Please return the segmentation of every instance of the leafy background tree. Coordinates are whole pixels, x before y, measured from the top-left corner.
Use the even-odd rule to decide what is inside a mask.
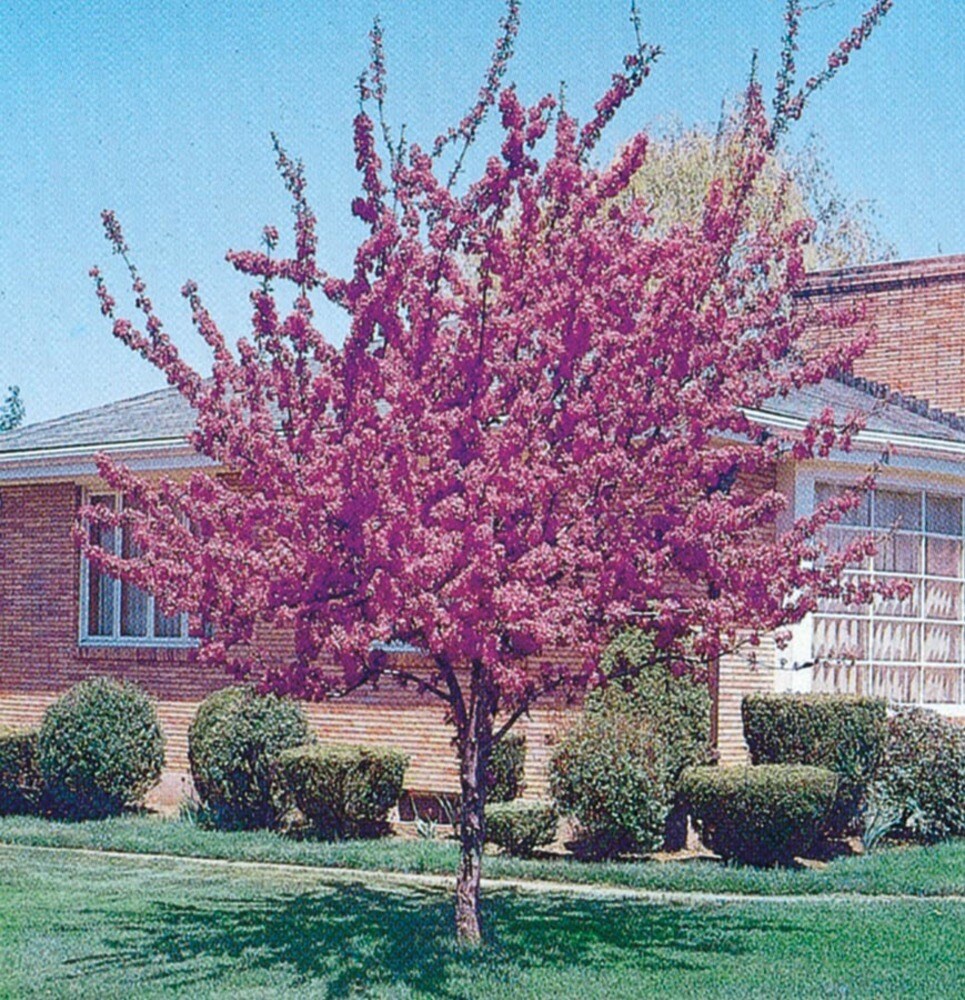
[[[769,151],[751,199],[751,223],[758,224],[778,207],[786,224],[811,219],[815,230],[804,250],[804,262],[808,270],[864,265],[894,258],[896,249],[884,240],[877,229],[874,203],[866,199],[850,199],[841,193],[817,138],[812,135],[798,152],[779,147]],[[716,131],[673,124],[651,145],[648,156],[633,178],[626,195],[641,199],[652,217],[653,232],[667,233],[674,225],[697,223],[703,214],[706,193],[711,183],[728,175],[741,154],[740,115],[735,111],[723,115]]]
[[[11,385],[8,389],[8,394],[0,407],[0,433],[15,428],[21,424],[25,413],[25,408],[20,396],[19,387]]]
[[[302,167],[278,145],[278,164],[295,209],[293,250],[280,256],[278,230],[266,227],[262,249],[228,254],[233,266],[254,280],[252,333],[231,348],[191,281],[183,289],[195,326],[215,357],[210,380],[186,365],[157,316],[115,215],[104,212],[107,235],[128,268],[143,330],[121,315],[99,269],[91,271],[115,336],[157,366],[197,412],[193,446],[229,474],[152,482],[103,457],[100,475],[129,499],[122,512],[94,506],[81,513],[88,522],[125,524],[141,555],[127,560],[94,545],[80,523],[76,537],[93,564],[153,592],[163,613],[190,611],[199,640],[198,659],[279,692],[321,699],[391,675],[438,699],[453,727],[461,790],[455,929],[465,943],[481,941],[480,886],[488,762],[493,746],[542,694],[596,680],[602,648],[632,615],[645,610],[652,641],[668,656],[713,657],[751,633],[781,628],[812,610],[819,596],[868,601],[868,584],[841,582],[841,569],[874,551],[872,539],[858,539],[842,553],[826,554],[817,533],[860,500],[854,493],[833,499],[774,539],[761,532],[784,509],[784,497],[744,481],[786,451],[804,459],[846,444],[861,421],[822,413],[799,436],[763,435],[746,416],[775,392],[817,381],[850,362],[865,340],[818,355],[792,352],[804,331],[791,297],[802,281],[809,226],[773,212],[752,218],[753,190],[781,134],[810,96],[872,32],[891,2],[877,1],[816,76],[797,86],[792,60],[801,12],[790,2],[774,114],[768,117],[759,84],[751,82],[740,117],[741,148],[726,177],[710,183],[699,223],[655,233],[642,200],[622,197],[646,158],[649,137],[641,133],[603,170],[589,164],[609,121],[647,78],[660,51],[644,42],[635,16],[636,46],[583,125],[550,95],[527,107],[503,80],[518,25],[519,4],[510,0],[484,84],[463,120],[427,147],[395,141],[384,116],[385,69],[379,25],[353,128],[361,188],[352,210],[366,228],[349,277],[331,276],[318,262],[319,237]],[[347,311],[352,329],[337,349],[314,322],[313,295]],[[494,151],[472,182],[462,176],[489,111],[499,116]],[[292,636],[288,658],[268,654],[259,640],[266,630]],[[420,669],[386,651],[392,641],[423,651]]]

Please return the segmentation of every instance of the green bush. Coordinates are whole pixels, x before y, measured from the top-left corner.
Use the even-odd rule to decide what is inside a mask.
[[[710,730],[711,700],[707,687],[686,673],[677,674],[655,653],[648,635],[637,628],[623,633],[607,648],[600,666],[611,680],[606,686],[589,693],[582,718],[562,737],[550,761],[550,789],[561,811],[573,815],[580,826],[581,850],[590,855],[606,857],[625,852],[653,851],[667,840],[676,784],[683,767],[711,760]]]
[[[559,809],[574,816],[580,827],[580,852],[595,857],[612,857],[621,853],[655,850],[662,844],[672,797],[672,787],[663,730],[650,719],[617,712],[596,711],[585,713],[557,745],[551,758],[550,787]]]
[[[899,710],[887,720],[888,737],[884,755],[872,785],[872,799],[876,811],[890,813],[889,824],[899,828],[908,835],[924,842],[933,842],[955,836],[965,836],[965,729],[933,712],[917,708]]]
[[[708,762],[712,759],[711,720],[713,703],[707,684],[697,679],[687,670],[676,670],[654,649],[651,637],[643,629],[626,629],[611,642],[601,658],[601,669],[607,678],[615,678],[604,689],[595,691],[588,697],[587,710],[622,711],[650,718],[663,731],[667,766],[674,783],[685,767]]]
[[[843,695],[754,694],[745,697],[742,704],[744,733],[753,764],[800,764],[828,768],[839,776],[838,796],[828,822],[828,834],[841,835],[859,828],[869,786],[884,752],[887,735],[887,707],[883,699]]]
[[[493,803],[510,801],[518,798],[524,787],[524,772],[526,752],[526,739],[523,733],[508,733],[492,749],[487,774],[488,781],[487,800]]]
[[[311,737],[304,711],[298,703],[270,694],[261,696],[249,687],[229,687],[210,695],[201,705],[189,729],[188,754],[192,778],[200,800],[199,820],[205,825],[223,829],[253,829],[274,827],[288,805],[272,785],[272,767],[277,756],[284,750],[307,743]]]
[[[0,726],[0,815],[30,812],[36,808],[40,797],[41,781],[37,761],[37,747],[38,733],[34,730],[18,730]]]
[[[146,793],[159,781],[164,761],[164,741],[154,705],[144,691],[134,685],[105,678],[99,678],[78,683],[47,709],[37,739],[37,760],[46,805],[57,815],[73,819],[99,818],[120,813],[124,808],[141,804]]]
[[[795,857],[805,854],[819,837],[835,800],[838,777],[828,769],[802,765],[773,765],[689,768],[682,774],[679,793],[688,806],[696,828],[704,843],[723,858],[757,866],[792,863]]]
[[[275,765],[275,774],[277,783],[292,795],[294,802],[319,835],[333,839],[380,835],[387,832],[386,819],[388,811],[399,799],[408,762],[406,754],[388,748],[334,745],[307,745],[286,750],[279,755]]]
[[[553,803],[517,801],[488,804],[485,810],[486,840],[500,847],[511,855],[525,857],[532,855],[534,848],[552,843],[556,836],[557,822],[557,813]]]

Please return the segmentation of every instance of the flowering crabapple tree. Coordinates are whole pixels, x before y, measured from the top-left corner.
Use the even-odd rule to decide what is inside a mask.
[[[742,109],[742,156],[707,188],[701,219],[654,234],[642,199],[621,197],[647,155],[648,137],[639,133],[603,168],[590,162],[608,123],[648,76],[660,51],[644,43],[632,9],[637,45],[584,125],[550,95],[527,107],[504,79],[518,25],[518,2],[510,0],[484,85],[466,117],[427,148],[394,141],[384,116],[385,72],[378,24],[353,132],[361,192],[351,207],[367,229],[347,278],[323,270],[302,167],[276,142],[277,162],[294,207],[294,250],[281,255],[278,230],[266,228],[262,249],[227,254],[234,267],[253,278],[251,334],[230,346],[190,281],[183,289],[196,329],[214,354],[209,378],[185,364],[155,313],[115,216],[104,213],[108,237],[129,268],[143,329],[121,316],[99,270],[92,273],[115,335],[159,368],[197,413],[191,443],[224,474],[149,481],[102,456],[100,475],[127,498],[123,511],[88,507],[85,522],[125,523],[139,554],[125,559],[94,544],[80,523],[76,536],[93,564],[154,593],[164,613],[191,612],[200,661],[294,696],[323,700],[391,675],[439,699],[454,731],[461,791],[455,927],[461,940],[477,943],[487,766],[493,746],[542,694],[597,681],[600,648],[632,617],[641,614],[661,653],[710,660],[751,634],[795,623],[825,594],[858,601],[868,593],[841,580],[842,569],[870,552],[870,540],[824,554],[818,534],[859,500],[847,493],[779,533],[762,533],[785,506],[778,492],[752,489],[748,480],[787,452],[801,459],[846,446],[859,421],[821,413],[794,439],[763,431],[747,415],[767,399],[846,367],[863,342],[819,354],[799,350],[802,327],[791,311],[792,292],[801,284],[808,223],[781,224],[779,210],[749,223],[750,198],[767,156],[808,98],[869,35],[891,3],[876,2],[820,74],[797,87],[793,57],[801,13],[791,1],[773,114],[752,80]],[[490,110],[498,117],[499,141],[474,181],[463,179],[467,156]],[[340,348],[315,323],[312,302],[319,295],[345,310],[351,325]],[[264,629],[292,636],[290,658],[269,658],[258,644]],[[391,654],[391,642],[420,649],[423,667]]]

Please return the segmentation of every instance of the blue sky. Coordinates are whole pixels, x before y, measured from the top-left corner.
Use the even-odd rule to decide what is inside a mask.
[[[476,94],[502,10],[499,0],[352,0],[342,3],[277,0],[151,0],[147,2],[18,2],[0,5],[0,385],[19,383],[31,423],[163,386],[159,373],[114,341],[97,307],[87,272],[92,263],[104,264],[116,294],[124,281],[101,235],[99,211],[116,209],[160,313],[189,360],[203,368],[206,354],[192,333],[178,290],[188,276],[198,280],[209,306],[231,336],[247,332],[247,286],[223,261],[225,249],[253,246],[264,223],[287,224],[288,203],[274,169],[269,133],[275,129],[291,152],[304,160],[320,227],[322,262],[335,272],[347,268],[358,233],[347,207],[356,191],[350,125],[356,106],[354,82],[368,60],[367,35],[374,14],[382,13],[389,67],[389,116],[424,144],[459,118]],[[814,102],[791,140],[793,146],[815,131],[840,189],[851,197],[875,199],[882,232],[904,259],[965,251],[965,131],[961,123],[965,102],[965,0],[899,0],[869,44]],[[646,87],[615,123],[610,147],[642,126],[715,121],[722,98],[742,89],[754,49],[759,50],[762,80],[773,80],[781,31],[782,0],[641,0],[644,34],[665,52]],[[584,118],[632,41],[627,0],[524,0],[522,26],[510,74],[528,101],[566,81],[570,108]],[[862,0],[817,5],[804,27],[799,64],[803,77],[818,69],[840,33],[861,15]]]

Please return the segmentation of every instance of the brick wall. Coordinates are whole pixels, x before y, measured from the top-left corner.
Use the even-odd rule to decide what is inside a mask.
[[[199,701],[226,682],[223,673],[201,670],[184,649],[79,647],[78,636],[80,561],[70,535],[80,497],[77,485],[70,483],[45,483],[0,487],[0,724],[35,725],[50,701],[73,684],[88,677],[106,675],[138,683],[156,699],[167,742],[167,769],[177,772],[187,771],[187,731]],[[308,715],[322,740],[379,743],[403,749],[412,759],[406,780],[408,788],[429,791],[456,791],[459,775],[442,702],[387,680],[376,689],[362,689],[345,700],[308,706]],[[517,727],[527,735],[527,796],[546,794],[546,768],[555,734],[573,719],[574,709],[551,701],[537,706]],[[740,741],[739,724],[729,706],[758,681],[742,671],[729,673],[724,669],[719,734],[722,747]],[[774,472],[769,470],[748,480],[756,490],[774,488]]]
[[[775,690],[775,648],[772,640],[765,636],[752,658],[746,649],[720,658],[717,671],[717,746],[721,764],[739,764],[748,762],[748,750],[744,739],[741,709],[742,701],[745,695],[755,693],[769,693]]]
[[[798,299],[820,343],[851,334],[831,330],[817,319],[817,310],[831,303],[859,302],[867,312],[858,330],[870,324],[876,332],[876,343],[854,364],[856,374],[887,384],[893,389],[929,401],[934,407],[965,414],[965,254],[930,259],[814,273]]]
[[[155,698],[166,739],[166,768],[174,773],[187,771],[187,731],[200,700],[226,683],[223,673],[204,671],[191,661],[189,651],[179,649],[79,647],[78,638],[80,557],[70,537],[80,490],[71,482],[0,487],[0,725],[36,726],[48,705],[62,692],[81,679],[105,675],[138,683]],[[403,750],[412,760],[405,780],[408,788],[423,791],[455,791],[458,787],[457,765],[442,701],[387,680],[376,689],[366,688],[341,701],[306,706],[311,723],[321,739],[334,742],[376,742]],[[527,736],[526,795],[537,796],[546,793],[546,767],[554,735],[572,713],[550,701],[516,725]]]

